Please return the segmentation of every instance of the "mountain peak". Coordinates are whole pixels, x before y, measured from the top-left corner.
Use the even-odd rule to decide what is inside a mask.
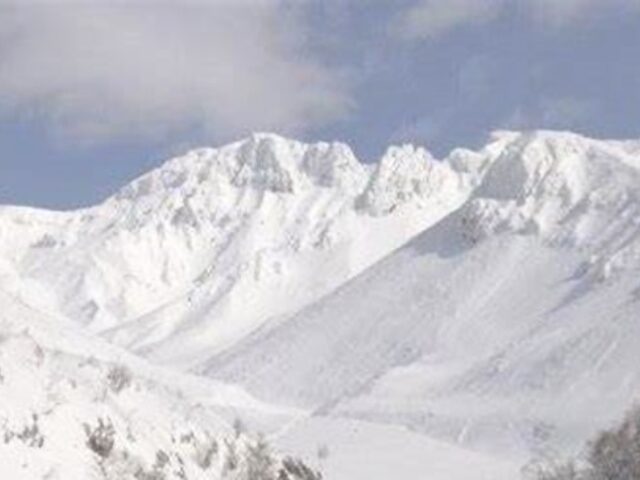
[[[358,160],[346,144],[321,142],[308,144],[270,133],[255,133],[248,137],[218,148],[197,148],[168,161],[156,169],[140,177],[116,195],[117,200],[133,199],[152,194],[170,195],[177,189],[207,189],[218,193],[226,189],[244,189],[285,194],[314,185],[351,191],[361,189],[366,182],[367,170]]]
[[[637,158],[633,158],[618,142],[594,140],[571,132],[534,131],[530,132],[500,132],[493,138],[500,146],[486,163],[481,181],[465,207],[466,227],[472,226],[474,239],[495,231],[540,232],[547,239],[564,244],[580,245],[605,242],[604,234],[620,214],[631,215],[629,209],[639,210],[640,202],[636,186],[640,184],[640,171]]]

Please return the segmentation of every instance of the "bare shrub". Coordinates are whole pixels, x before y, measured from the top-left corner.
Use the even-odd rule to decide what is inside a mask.
[[[168,454],[163,450],[158,450],[156,453],[156,457],[154,465],[154,469],[161,470],[167,465],[170,463],[170,458]]]
[[[636,408],[627,415],[621,425],[612,429],[601,432],[588,446],[586,457],[582,467],[578,468],[574,462],[558,463],[549,463],[535,470],[533,477],[537,480],[640,480],[640,409]]]
[[[226,453],[224,463],[223,473],[232,472],[238,469],[240,461],[235,441],[225,439]]]
[[[322,480],[322,474],[313,470],[301,460],[290,457],[286,457],[282,462],[282,466],[278,475],[278,480]]]
[[[24,426],[22,430],[17,432],[7,429],[4,433],[4,443],[9,443],[15,439],[20,440],[25,445],[32,448],[42,448],[44,444],[44,437],[40,431],[38,423],[38,415],[34,413],[32,416],[32,422]]]
[[[126,388],[132,383],[132,375],[130,371],[126,366],[122,365],[113,365],[109,370],[106,377],[108,388],[113,392],[117,394],[124,390]]]
[[[640,409],[636,408],[628,414],[624,421],[619,427],[600,433],[590,445],[587,459],[590,467],[591,478],[598,480],[635,480],[640,479]]]
[[[148,471],[143,470],[145,469],[138,469],[134,474],[134,478],[137,480],[165,480],[166,476],[164,472],[156,470]]]
[[[98,425],[94,428],[86,424],[84,426],[87,437],[87,441],[86,443],[90,450],[91,450],[102,458],[107,458],[111,453],[115,444],[115,429],[110,421],[106,422],[99,418],[98,421]]]

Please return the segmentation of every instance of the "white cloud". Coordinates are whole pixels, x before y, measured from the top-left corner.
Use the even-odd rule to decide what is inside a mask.
[[[598,105],[593,101],[571,97],[548,97],[540,99],[537,103],[526,108],[518,107],[499,127],[513,129],[534,129],[538,128],[559,129],[571,129],[580,128],[588,119],[597,114]]]
[[[422,0],[398,16],[392,27],[395,34],[402,38],[409,39],[434,38],[445,34],[460,27],[472,24],[479,24],[491,21],[501,12],[504,0]]]
[[[527,0],[530,11],[535,19],[545,25],[557,27],[561,27],[569,25],[573,23],[582,21],[590,17],[595,17],[599,14],[608,9],[622,9],[631,11],[640,7],[640,0],[531,0]]]
[[[86,0],[63,4],[54,1],[33,3],[0,0],[0,115],[29,115],[46,121],[57,132],[90,142],[126,136],[162,136],[193,128],[216,134],[226,134],[253,129],[295,132],[339,118],[348,111],[350,104],[348,86],[340,75],[324,67],[303,49],[305,33],[299,18],[277,1],[224,1],[106,2]]]
[[[567,24],[580,18],[587,12],[592,10],[602,0],[533,0],[529,0],[529,7],[535,18],[540,21],[554,25],[559,26]]]
[[[401,12],[392,23],[392,30],[398,37],[410,40],[426,39],[440,37],[460,28],[492,22],[507,10],[521,10],[535,21],[547,26],[560,27],[582,20],[586,17],[601,12],[606,9],[640,10],[640,0],[418,0],[413,6]]]

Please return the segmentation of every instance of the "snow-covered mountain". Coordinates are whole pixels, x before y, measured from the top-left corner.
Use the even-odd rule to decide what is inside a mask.
[[[250,337],[226,355],[213,358],[203,372],[218,378],[239,383],[263,399],[311,408],[325,415],[348,416],[397,424],[463,444],[525,456],[539,448],[576,448],[590,432],[620,416],[640,394],[638,299],[640,259],[640,155],[624,143],[593,141],[571,133],[497,133],[493,146],[473,161],[480,178],[465,203],[412,241],[327,297]]]
[[[345,144],[306,144],[265,133],[216,149],[199,149],[172,160],[140,178],[98,206],[72,212],[53,212],[17,207],[0,207],[0,290],[8,341],[0,345],[0,373],[17,364],[11,378],[27,378],[22,384],[0,383],[15,403],[0,400],[0,419],[15,418],[28,427],[33,411],[45,412],[56,398],[75,418],[92,425],[106,398],[113,423],[142,432],[156,422],[164,433],[137,454],[150,469],[153,449],[169,450],[175,424],[196,423],[203,439],[206,431],[224,432],[229,410],[241,409],[281,447],[307,456],[321,442],[340,449],[324,466],[337,479],[388,478],[407,450],[433,452],[401,472],[409,480],[425,478],[425,469],[446,457],[457,470],[433,472],[434,478],[510,478],[517,463],[546,448],[574,449],[595,429],[618,417],[640,394],[638,299],[640,259],[640,142],[601,141],[567,132],[497,132],[480,151],[459,149],[440,160],[413,146],[391,147],[376,164],[360,163]],[[125,363],[138,379],[122,396],[108,391],[111,367]],[[45,368],[30,366],[34,343],[49,351]],[[79,395],[51,385],[62,377],[81,385]],[[190,416],[203,401],[207,409],[204,419]],[[22,318],[40,318],[23,335]],[[79,429],[67,438],[84,443],[86,434]],[[33,395],[40,403],[23,405],[20,399]],[[22,432],[5,421],[5,431]],[[215,408],[203,398],[218,397]]]
[[[130,184],[98,207],[66,213],[6,207],[0,211],[0,270],[3,287],[31,304],[50,312],[74,319],[115,342],[164,362],[189,366],[232,344],[268,319],[291,312],[321,297],[358,273],[458,206],[469,192],[469,176],[457,173],[446,163],[435,161],[425,150],[408,147],[392,147],[377,165],[362,165],[346,145],[321,143],[308,145],[267,134],[257,134],[250,138],[218,149],[200,149],[174,159]]]

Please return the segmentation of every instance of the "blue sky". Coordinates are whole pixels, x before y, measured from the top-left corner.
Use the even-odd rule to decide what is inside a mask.
[[[493,129],[565,128],[598,137],[640,138],[640,0],[332,0],[142,1],[116,4],[95,0],[21,2],[0,0],[0,203],[24,204],[56,208],[70,208],[96,203],[139,174],[192,146],[221,144],[255,131],[273,131],[307,140],[340,140],[349,143],[363,161],[374,161],[389,143],[411,142],[423,144],[440,157],[455,146],[478,146]]]

